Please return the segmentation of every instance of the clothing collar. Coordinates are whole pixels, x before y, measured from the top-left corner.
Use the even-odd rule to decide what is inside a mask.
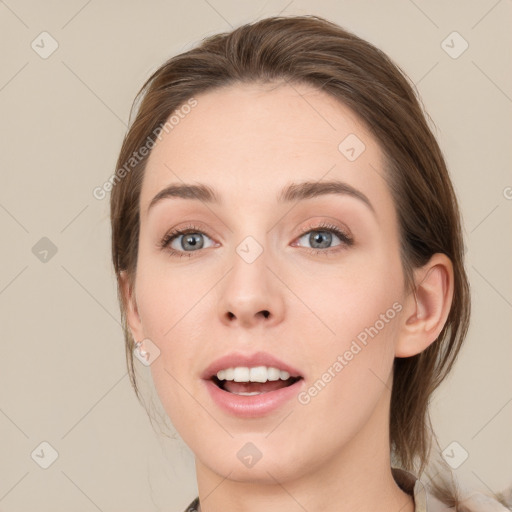
[[[405,492],[413,496],[415,504],[415,512],[453,512],[454,510],[427,491],[426,487],[423,484],[413,473],[399,468],[392,467],[392,474],[398,486]]]
[[[413,497],[415,505],[414,512],[443,512],[451,510],[448,507],[431,495],[427,496],[427,492],[425,487],[421,481],[414,474],[399,468],[392,467],[392,474],[395,481],[402,490]],[[197,497],[188,507],[184,512],[197,512],[199,503],[199,498]]]
[[[415,512],[427,512],[427,502],[426,489],[420,480],[413,474],[403,469],[392,467],[392,471],[393,477],[398,486],[405,492],[413,497],[415,505]]]

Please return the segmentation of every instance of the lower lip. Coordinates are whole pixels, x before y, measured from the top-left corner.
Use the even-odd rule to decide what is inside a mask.
[[[245,418],[254,418],[263,416],[272,412],[282,406],[288,401],[297,396],[303,384],[303,378],[291,385],[277,390],[250,396],[239,395],[222,390],[211,380],[205,380],[206,386],[212,398],[217,405],[225,411],[235,416]]]

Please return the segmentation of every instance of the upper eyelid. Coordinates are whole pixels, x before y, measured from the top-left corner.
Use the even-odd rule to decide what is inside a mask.
[[[324,220],[322,221],[311,222],[306,226],[301,227],[301,235],[306,234],[311,231],[332,230],[339,231],[344,234],[348,238],[352,238],[352,233],[350,229],[343,223],[340,224],[338,220],[337,222]]]
[[[296,236],[302,236],[312,231],[319,231],[324,230],[328,231],[337,230],[341,232],[347,236],[347,237],[351,237],[351,233],[349,229],[334,225],[325,225],[329,223],[324,223],[320,222],[319,224],[315,223],[310,226],[303,227],[300,231]],[[203,228],[191,226],[183,226],[185,227],[177,228],[173,229],[165,233],[163,236],[164,237],[173,233],[175,237],[181,236],[185,234],[192,233],[200,233],[212,238],[208,233],[208,230]]]

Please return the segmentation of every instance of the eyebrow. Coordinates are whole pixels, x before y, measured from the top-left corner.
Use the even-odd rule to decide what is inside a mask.
[[[278,203],[284,203],[314,198],[330,194],[347,195],[360,200],[375,214],[374,208],[367,196],[357,189],[346,183],[335,180],[314,183],[309,181],[289,184],[281,190],[277,197]],[[208,203],[221,203],[220,198],[212,188],[204,184],[171,184],[155,195],[148,206],[147,213],[156,204],[164,199],[172,198],[193,199]]]

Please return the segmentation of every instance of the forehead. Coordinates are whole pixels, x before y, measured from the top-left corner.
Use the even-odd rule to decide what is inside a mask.
[[[269,202],[275,200],[279,191],[291,182],[342,180],[363,191],[378,206],[389,207],[390,197],[383,175],[383,154],[377,142],[354,112],[327,93],[303,84],[251,84],[232,85],[209,91],[195,97],[197,104],[174,118],[171,128],[158,140],[151,153],[146,167],[141,196],[141,215],[144,216],[151,199],[163,188],[172,183],[190,182],[205,183],[218,191],[221,198],[230,198],[242,195],[248,200]]]

